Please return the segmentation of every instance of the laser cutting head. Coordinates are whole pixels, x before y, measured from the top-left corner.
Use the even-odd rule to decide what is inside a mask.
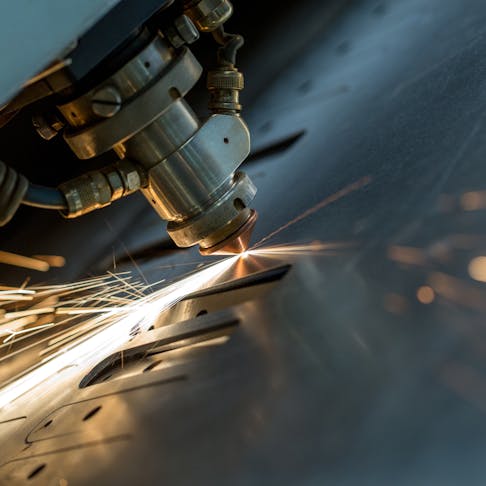
[[[104,49],[110,54],[101,60],[90,51],[82,51],[89,42],[79,44],[71,54],[70,61],[60,65],[62,70],[72,69],[62,77],[67,84],[54,83],[61,86],[51,104],[45,103],[46,111],[35,116],[34,126],[41,137],[50,139],[60,133],[75,155],[82,160],[95,158],[112,150],[121,159],[113,165],[86,173],[53,189],[48,189],[49,200],[37,201],[25,180],[8,199],[16,203],[8,207],[9,218],[21,203],[61,210],[65,217],[74,218],[107,205],[124,196],[140,190],[167,225],[168,233],[179,247],[198,245],[203,255],[221,252],[237,253],[246,250],[256,219],[256,212],[249,208],[257,190],[249,178],[237,169],[250,152],[250,133],[240,114],[239,94],[244,86],[243,76],[236,67],[236,52],[244,44],[241,36],[225,33],[223,25],[234,10],[229,0],[188,0],[180,3],[182,10],[172,10],[163,21],[155,14],[150,21],[135,26],[128,22],[127,38],[115,49]],[[217,49],[216,64],[207,74],[210,116],[204,120],[200,119],[185,100],[186,95],[195,85],[204,70],[187,46],[199,38],[199,32],[212,33]],[[3,110],[8,113],[19,109],[15,100]],[[38,79],[49,81],[49,70]],[[72,59],[84,59],[82,65],[73,64]],[[104,39],[98,30],[92,39]],[[119,18],[115,16],[112,23],[118,29]],[[19,100],[29,99],[29,93],[23,93]],[[91,56],[95,61],[87,70]]]

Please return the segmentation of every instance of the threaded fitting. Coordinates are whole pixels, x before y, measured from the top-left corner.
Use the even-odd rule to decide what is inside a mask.
[[[89,172],[60,185],[59,189],[63,194],[67,202],[68,208],[64,215],[67,218],[75,218],[95,210],[109,205],[116,200],[121,198],[134,192],[147,184],[146,176],[139,168],[129,161],[125,160],[118,163],[100,170]]]
[[[210,93],[209,109],[214,113],[225,114],[237,114],[241,112],[242,107],[239,101],[239,93],[244,87],[244,75],[235,68],[221,67],[208,73],[207,82],[207,87]]]

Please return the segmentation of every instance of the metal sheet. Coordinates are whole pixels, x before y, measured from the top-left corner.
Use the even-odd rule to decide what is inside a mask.
[[[159,484],[395,484],[483,484],[486,421],[484,341],[485,287],[481,276],[486,240],[484,228],[486,147],[482,130],[486,111],[485,4],[478,0],[401,0],[381,2],[361,1],[346,11],[332,27],[316,33],[314,38],[260,95],[246,112],[254,137],[254,149],[264,155],[246,167],[260,189],[254,204],[261,216],[253,239],[260,251],[280,245],[268,258],[293,264],[291,271],[266,294],[248,295],[244,302],[213,298],[211,305],[228,303],[241,322],[227,342],[207,352],[177,358],[175,367],[133,371],[120,378],[79,389],[62,389],[53,403],[40,400],[26,409],[13,407],[3,413],[9,439],[5,469],[22,480],[43,464],[47,465],[35,478],[73,484]],[[204,261],[193,252],[179,252],[137,263],[147,279],[172,278]],[[148,211],[137,217],[138,230],[118,236],[133,252],[160,238],[158,218]],[[42,434],[41,424],[60,406],[65,408],[62,432],[80,424],[81,435],[52,437],[24,448],[29,433]],[[182,304],[172,318],[193,317],[205,307]],[[281,38],[268,41],[267,49],[279,49]],[[81,419],[99,406],[105,407],[86,422]],[[310,2],[301,8],[310,12],[322,2]],[[297,27],[285,42],[300,35]],[[258,262],[264,254],[249,256]]]

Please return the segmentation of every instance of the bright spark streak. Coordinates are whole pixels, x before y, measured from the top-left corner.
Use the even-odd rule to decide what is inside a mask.
[[[15,400],[51,379],[61,379],[60,371],[73,373],[76,368],[86,370],[91,368],[103,358],[123,347],[133,336],[133,330],[146,331],[157,319],[160,313],[177,303],[185,296],[209,285],[235,263],[237,256],[223,260],[140,299],[135,306],[123,307],[92,318],[89,322],[96,330],[76,340],[49,357],[34,369],[0,389],[0,409],[10,404]]]
[[[3,317],[4,320],[9,319],[15,319],[33,315],[37,315],[53,313],[56,310],[52,307],[47,307],[45,308],[41,308],[35,309],[35,308],[24,311],[6,313]]]
[[[9,342],[15,338],[16,336],[34,331],[43,329],[54,326],[54,323],[50,323],[46,324],[25,329],[19,331],[7,330],[9,332],[9,336],[2,342],[5,344]]]
[[[120,312],[120,307],[79,307],[81,308],[70,307],[66,308],[62,307],[55,310],[57,315],[80,315],[93,314],[110,313],[108,314]],[[128,310],[130,307],[126,308],[125,306],[124,310]]]
[[[356,243],[350,242],[322,242],[316,241],[308,244],[290,245],[283,245],[253,249],[246,252],[246,256],[251,255],[280,256],[294,256],[314,254],[316,253],[321,254],[334,255],[338,251],[356,246]]]
[[[18,319],[12,320],[5,324],[0,324],[0,336],[4,334],[9,334],[13,331],[17,331],[17,330],[22,328],[37,321],[37,316],[26,316]]]
[[[13,294],[30,295],[34,295],[35,293],[35,291],[22,289],[18,288],[20,289],[1,290],[0,293],[0,295],[5,296],[5,295],[8,296]]]
[[[325,198],[320,202],[314,206],[308,209],[296,217],[275,230],[255,244],[250,250],[252,250],[260,246],[264,243],[295,224],[303,220],[327,206],[335,202],[349,194],[369,184],[372,179],[370,176],[365,176],[335,193]]]

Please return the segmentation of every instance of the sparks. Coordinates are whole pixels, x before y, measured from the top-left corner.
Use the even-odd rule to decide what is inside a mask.
[[[266,242],[292,226],[319,211],[325,207],[337,201],[351,193],[356,191],[370,184],[372,180],[371,176],[366,176],[348,185],[331,195],[326,197],[320,202],[302,213],[275,230],[256,243],[250,250],[256,249]]]
[[[7,343],[12,340],[17,336],[25,333],[34,331],[48,328],[54,326],[54,323],[43,324],[45,325],[35,326],[27,329],[23,329],[19,331],[15,331],[10,329],[5,330],[9,334],[7,338],[4,339],[3,344]]]
[[[313,255],[311,254],[331,255],[335,255],[342,250],[355,247],[357,243],[351,242],[328,242],[314,241],[309,243],[304,243],[292,245],[288,244],[265,247],[249,250],[245,254],[245,258],[251,255],[274,256],[279,257],[286,256]]]
[[[42,362],[0,389],[0,410],[34,389],[39,393],[39,385],[46,384],[52,380],[65,380],[76,370],[88,370],[103,358],[121,348],[137,333],[146,331],[155,324],[160,313],[177,303],[187,295],[210,285],[237,261],[239,257],[231,257],[203,269],[152,293],[139,298],[127,305],[107,309],[84,322],[84,331],[81,336],[74,333],[68,341],[53,354],[44,358]],[[54,326],[54,322],[29,329],[38,331]],[[23,334],[24,330],[18,330],[16,334]]]

